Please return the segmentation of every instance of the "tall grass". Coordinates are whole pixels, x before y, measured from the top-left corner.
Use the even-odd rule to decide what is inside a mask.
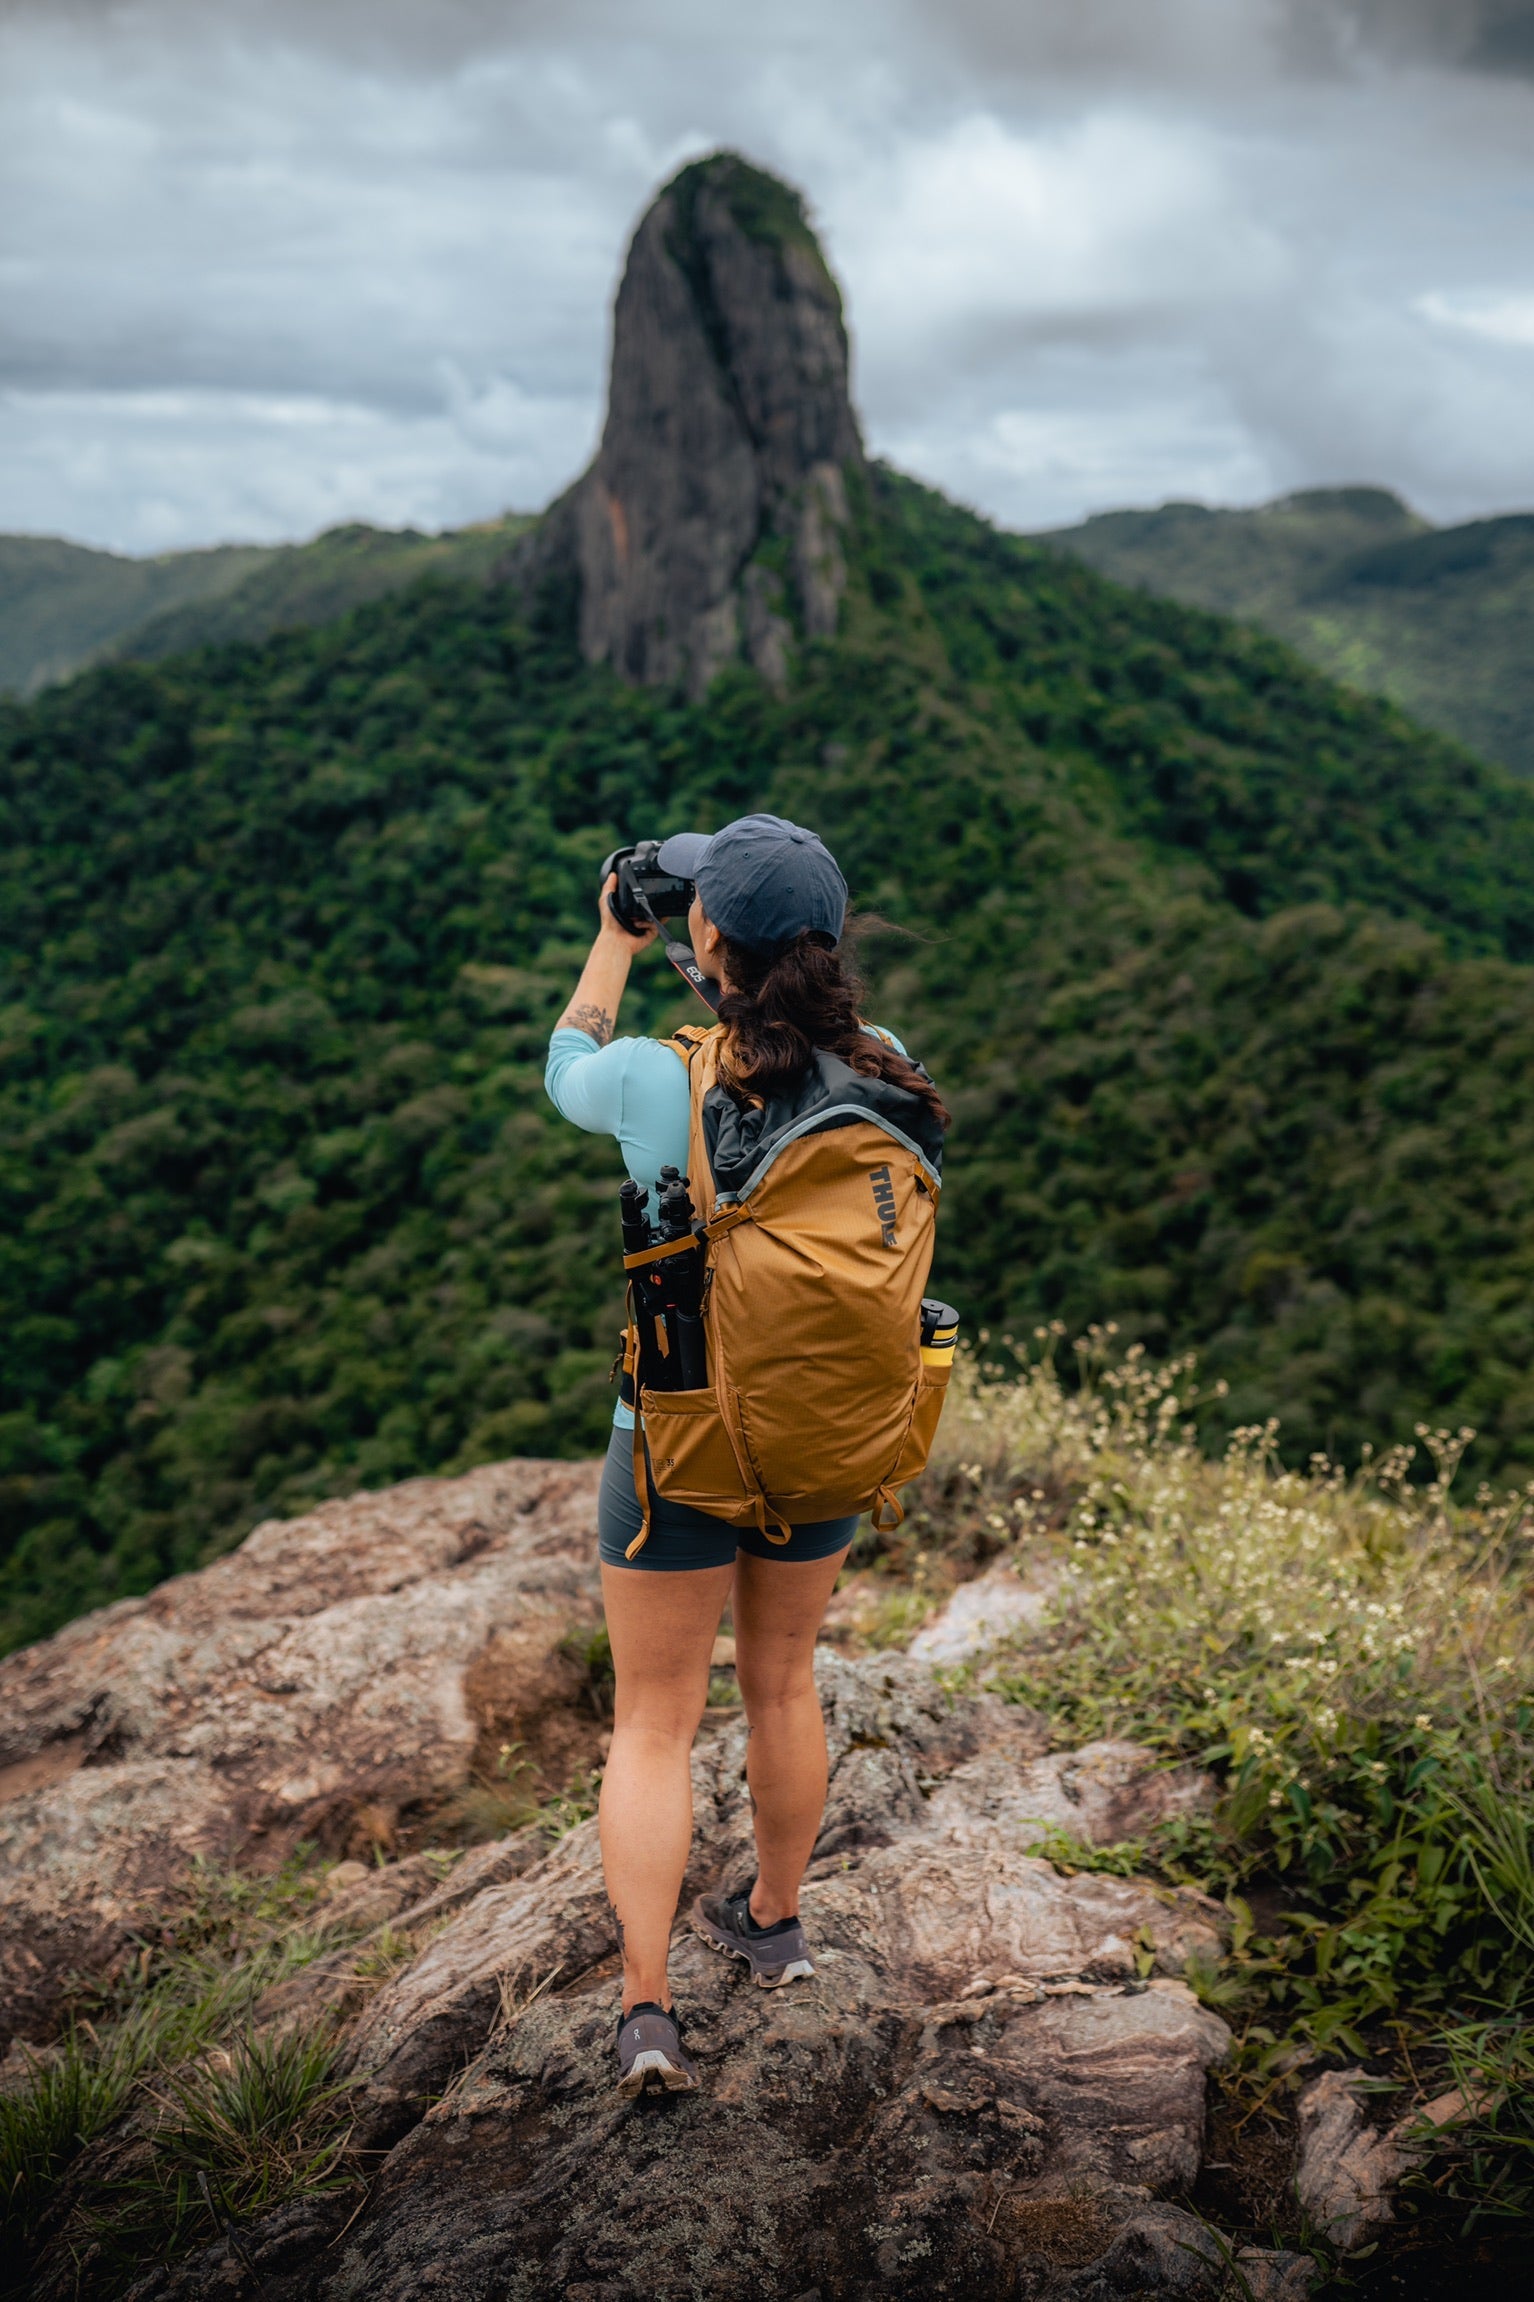
[[[77,2032],[71,2032],[55,2055],[35,2060],[26,2083],[0,2099],[0,2259],[0,2290],[9,2290],[24,2272],[39,2223],[62,2173],[79,2152],[117,2121],[126,2105],[142,2065],[115,2040],[104,2053]]]

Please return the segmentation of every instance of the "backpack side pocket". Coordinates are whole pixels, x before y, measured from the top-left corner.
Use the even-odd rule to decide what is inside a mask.
[[[880,1487],[870,1515],[875,1531],[887,1532],[898,1526],[905,1516],[897,1490],[914,1479],[925,1469],[936,1434],[952,1371],[951,1354],[944,1363],[927,1363],[926,1354],[913,1398],[911,1416],[894,1468]]]

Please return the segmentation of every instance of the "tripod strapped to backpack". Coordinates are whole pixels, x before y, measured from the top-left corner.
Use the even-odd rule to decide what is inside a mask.
[[[638,1385],[643,1390],[701,1390],[708,1382],[701,1303],[705,1280],[705,1247],[685,1177],[669,1165],[659,1171],[659,1221],[653,1225],[646,1214],[649,1192],[631,1179],[619,1191],[623,1249],[639,1346]]]

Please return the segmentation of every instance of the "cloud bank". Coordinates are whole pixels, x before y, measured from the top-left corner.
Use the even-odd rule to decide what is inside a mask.
[[[547,500],[584,462],[600,425],[609,303],[629,231],[654,186],[686,157],[727,142],[803,185],[848,296],[859,401],[872,448],[1018,526],[1174,496],[1247,501],[1298,486],[1379,480],[1443,519],[1534,502],[1534,0],[1074,0],[842,0],[842,6],[655,0],[642,15],[617,0],[48,0],[0,3],[0,525],[138,550],[306,534],[348,517],[436,528]]]

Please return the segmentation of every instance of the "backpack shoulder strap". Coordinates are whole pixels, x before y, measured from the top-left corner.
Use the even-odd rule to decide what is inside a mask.
[[[724,1034],[723,1025],[684,1026],[664,1042],[677,1056],[687,1071],[690,1103],[688,1163],[696,1208],[706,1220],[712,1213],[713,1191],[701,1120],[703,1099],[713,1079],[714,1065],[710,1058]]]
[[[661,1043],[672,1049],[690,1072],[694,1059],[706,1042],[720,1033],[722,1026],[716,1025],[710,1027],[684,1026]]]

